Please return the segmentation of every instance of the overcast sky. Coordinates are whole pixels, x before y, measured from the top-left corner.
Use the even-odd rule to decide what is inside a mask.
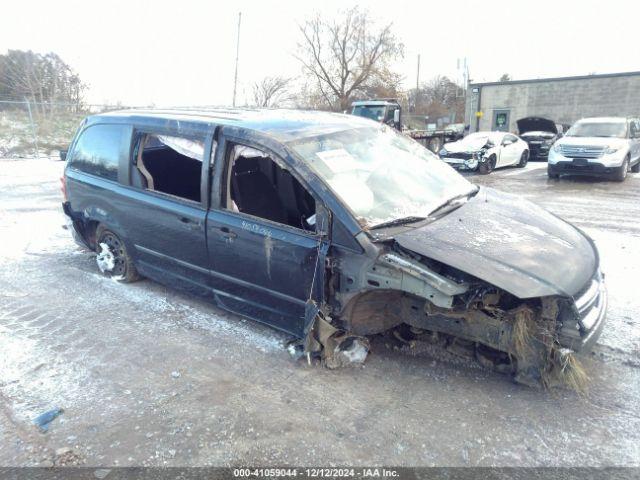
[[[338,15],[340,9],[358,3],[381,21],[393,22],[394,31],[405,45],[405,58],[396,65],[408,88],[416,83],[416,55],[421,54],[421,80],[441,73],[455,78],[457,58],[467,57],[472,78],[477,81],[494,81],[506,72],[516,79],[640,70],[640,3],[636,1],[538,0],[534,2],[490,0],[476,1],[408,1],[396,0],[351,2],[347,0],[300,1],[238,0],[222,2],[190,0],[116,1],[17,0],[3,2],[0,32],[0,50],[21,49],[57,53],[76,70],[89,86],[87,97],[91,103],[117,102],[132,105],[169,105],[230,104],[232,99],[237,19],[238,12],[242,11],[238,104],[250,98],[252,82],[268,75],[301,75],[300,66],[292,56],[299,38],[297,25],[320,8],[324,15]]]

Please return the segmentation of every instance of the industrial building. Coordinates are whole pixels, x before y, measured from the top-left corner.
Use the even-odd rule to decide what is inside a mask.
[[[632,72],[594,75],[482,83],[470,83],[467,90],[465,113],[465,121],[470,127],[470,132],[486,130],[497,130],[517,133],[516,121],[521,118],[533,116],[548,118],[559,124],[571,124],[581,118],[599,116],[640,116],[640,71]]]

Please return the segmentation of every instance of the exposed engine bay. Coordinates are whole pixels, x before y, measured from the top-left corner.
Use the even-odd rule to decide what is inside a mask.
[[[576,330],[580,317],[573,308],[571,299],[554,296],[522,299],[460,270],[407,250],[395,242],[385,246],[374,264],[359,266],[360,276],[349,270],[340,271],[341,261],[328,262],[331,305],[313,310],[315,317],[303,348],[308,355],[316,353],[329,368],[350,364],[346,351],[353,350],[354,363],[363,363],[362,351],[369,346],[368,338],[381,335],[389,339],[394,348],[410,349],[419,348],[442,352],[476,362],[483,367],[513,376],[515,381],[533,387],[564,385],[579,391],[583,389],[588,379],[571,349],[561,342],[564,330]]]

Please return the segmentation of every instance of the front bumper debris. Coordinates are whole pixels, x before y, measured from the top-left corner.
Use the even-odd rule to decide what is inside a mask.
[[[574,307],[571,313],[577,321],[563,321],[562,327],[559,331],[559,343],[563,346],[577,352],[590,350],[600,336],[605,323],[608,300],[608,295],[602,274],[598,273],[586,287],[575,296]]]

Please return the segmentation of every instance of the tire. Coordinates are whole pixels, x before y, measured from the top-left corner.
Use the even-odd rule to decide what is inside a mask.
[[[496,161],[496,157],[492,154],[487,161],[480,164],[478,168],[478,172],[483,175],[485,175],[491,173],[495,167]]]
[[[547,174],[549,179],[559,179],[560,177],[561,176],[557,173],[553,172],[553,171],[549,165],[548,164],[547,170]]]
[[[106,276],[122,283],[130,283],[140,279],[140,275],[137,270],[129,254],[123,241],[112,231],[102,225],[98,225],[96,232],[96,261],[101,272]]]
[[[612,179],[617,182],[622,182],[626,179],[627,173],[629,169],[629,157],[626,157],[623,162],[623,163],[616,171],[613,175]]]
[[[441,149],[443,145],[443,144],[442,140],[438,137],[433,137],[435,138],[430,139],[428,143],[428,148],[434,153],[438,154]]]
[[[519,163],[515,166],[519,168],[523,168],[527,165],[529,157],[529,152],[526,150],[524,150],[521,155]]]
[[[637,163],[630,168],[631,172],[636,173],[640,173],[640,158]]]

